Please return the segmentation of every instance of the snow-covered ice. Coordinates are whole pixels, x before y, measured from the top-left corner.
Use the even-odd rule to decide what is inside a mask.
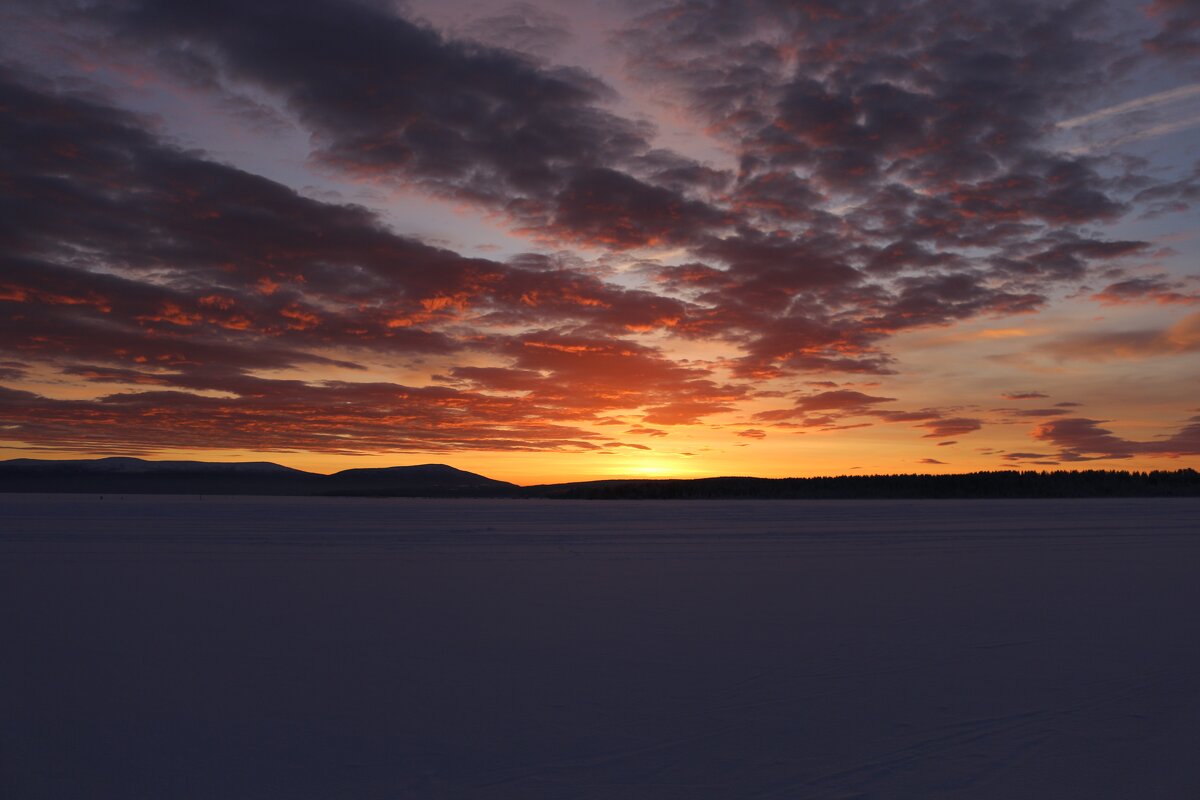
[[[0,798],[219,798],[223,800],[334,798],[1200,798],[1200,500],[593,502],[525,500],[411,500],[0,495]]]

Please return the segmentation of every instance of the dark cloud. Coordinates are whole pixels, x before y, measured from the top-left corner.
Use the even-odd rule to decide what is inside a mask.
[[[1050,160],[1040,146],[1040,121],[1096,91],[1095,79],[1113,66],[1122,50],[1111,36],[1102,39],[1095,3],[959,3],[950,15],[941,2],[872,2],[848,15],[837,4],[758,1],[745,3],[691,1],[660,4],[623,33],[631,69],[651,82],[671,84],[694,114],[713,121],[732,140],[745,143],[747,166],[773,164],[810,170],[817,181],[832,189],[858,191],[896,177],[959,192],[966,214],[994,213],[997,201],[1012,214],[1074,218],[1111,213],[1111,205],[1074,181],[1085,162],[1064,157]],[[1020,196],[1034,202],[1020,208],[1003,198]],[[1056,178],[1056,183],[1037,186],[1033,176]],[[986,186],[999,192],[986,195],[973,189]]]
[[[579,206],[625,209],[625,220],[661,200],[686,208],[697,202],[659,186],[645,185],[627,173],[605,181],[606,171],[647,154],[653,129],[605,109],[616,94],[603,81],[579,69],[544,65],[515,52],[468,39],[452,39],[396,13],[388,4],[363,0],[315,0],[301,5],[275,0],[254,3],[163,0],[124,0],[96,5],[61,0],[70,18],[85,21],[155,55],[158,65],[190,80],[202,73],[205,83],[226,92],[247,84],[278,99],[314,137],[314,157],[324,165],[367,180],[419,185],[432,193],[507,213],[522,225],[571,240],[587,238],[629,246],[659,241],[660,228],[653,225],[642,242],[636,230],[597,231],[597,222]],[[561,27],[530,7],[516,7],[485,24],[507,47],[540,38],[542,45],[561,34]]]
[[[796,401],[796,408],[806,412],[818,410],[841,409],[862,409],[874,404],[893,401],[895,398],[873,396],[851,390],[834,390],[801,398]]]
[[[1193,167],[1190,173],[1176,180],[1158,182],[1143,189],[1135,195],[1134,200],[1146,206],[1143,217],[1154,217],[1168,213],[1188,211],[1200,201],[1200,160]]]
[[[940,274],[900,278],[898,282],[899,293],[877,306],[878,315],[867,320],[880,331],[894,332],[912,328],[946,324],[984,314],[1005,315],[1036,311],[1046,300],[1039,294],[1024,292],[1013,292],[991,284],[983,275],[965,272],[955,274]]]
[[[0,380],[18,380],[26,375],[26,369],[28,365],[22,362],[12,361],[0,362]]]
[[[702,301],[720,306],[722,318],[757,332],[747,338],[746,374],[827,369],[889,370],[875,343],[900,330],[947,324],[981,315],[1004,315],[1038,310],[1054,283],[1082,281],[1093,264],[1138,254],[1145,243],[1101,239],[1082,226],[1115,220],[1134,206],[1104,159],[1057,150],[1045,133],[1064,111],[1102,92],[1103,77],[1127,70],[1136,45],[1109,24],[1098,3],[960,3],[950,15],[940,2],[873,2],[849,15],[836,3],[686,1],[658,3],[621,34],[631,72],[656,90],[667,93],[740,154],[741,171],[726,200],[742,221],[737,233],[693,248],[704,263],[665,270],[668,286],[692,286]],[[789,318],[801,308],[803,324]]]
[[[554,199],[554,211],[544,225],[565,237],[590,245],[621,249],[634,247],[682,244],[694,239],[697,232],[721,226],[729,221],[727,215],[700,201],[687,199],[671,189],[647,184],[627,174],[609,168],[594,168],[577,171]]]
[[[1110,284],[1098,293],[1093,294],[1092,298],[1106,305],[1116,305],[1151,302],[1161,304],[1185,304],[1200,303],[1200,293],[1186,291],[1186,285],[1181,281],[1173,280],[1164,275],[1128,279]]]
[[[172,71],[204,76],[204,85],[222,88],[250,85],[277,98],[314,137],[323,163],[369,179],[402,181],[504,213],[532,237],[620,250],[648,246],[686,246],[696,265],[663,269],[663,284],[705,307],[685,318],[680,305],[625,295],[645,308],[635,328],[679,321],[679,335],[726,338],[746,350],[738,374],[759,377],[809,371],[890,372],[892,363],[879,344],[894,332],[986,315],[1021,313],[1041,307],[1047,281],[1080,280],[1092,260],[1121,257],[1142,245],[1101,241],[1074,231],[1079,224],[1110,220],[1128,208],[1101,174],[1099,160],[1048,150],[1042,120],[1095,89],[1097,72],[1112,68],[1113,44],[1085,6],[967,4],[949,16],[935,2],[874,3],[870,14],[847,16],[834,7],[766,2],[664,4],[641,19],[627,37],[632,71],[674,88],[690,109],[734,145],[741,162],[737,177],[651,145],[652,130],[605,109],[613,91],[593,76],[440,33],[398,15],[385,3],[321,1],[303,4],[123,0],[98,6],[61,5],[124,40],[146,46]],[[534,36],[563,25],[530,6],[516,6],[490,21],[494,31]],[[469,292],[428,296],[445,311],[476,300]],[[520,319],[522,310],[508,303],[494,319]],[[583,294],[592,310],[617,306]],[[829,210],[848,197],[855,198],[842,212]],[[968,256],[961,248],[993,249]]]
[[[217,71],[279,93],[302,120],[322,137],[324,158],[357,168],[394,168],[448,187],[490,195],[505,190],[517,193],[555,183],[556,164],[606,164],[644,146],[643,131],[596,107],[612,92],[595,78],[578,71],[540,67],[506,53],[452,40],[392,13],[382,4],[362,2],[259,3],[131,1],[100,6],[96,15],[122,35],[146,41],[165,53],[181,49],[210,52]],[[485,188],[484,176],[500,185]]]
[[[1043,399],[1050,396],[1042,392],[1034,391],[1014,391],[1012,392],[1005,392],[1000,395],[1003,399],[1012,400]]]
[[[799,397],[792,408],[770,410],[756,413],[753,419],[783,427],[799,427],[835,430],[866,426],[873,423],[845,424],[845,420],[864,417],[871,417],[887,423],[919,423],[913,427],[927,431],[923,437],[944,439],[968,434],[982,428],[983,420],[950,415],[950,411],[934,408],[926,408],[914,410],[886,409],[877,407],[882,404],[894,402],[895,398],[871,395],[855,390],[837,389]],[[955,444],[955,441],[938,444]]]
[[[852,390],[833,390],[802,397],[796,400],[793,408],[761,412],[755,413],[755,419],[767,421],[776,421],[802,417],[819,425],[826,425],[831,420],[845,416],[861,415],[874,405],[881,403],[892,402],[895,398],[875,396]],[[832,416],[829,412],[836,412],[836,416]]]
[[[572,267],[506,264],[468,258],[393,234],[362,208],[313,201],[270,181],[168,146],[147,132],[137,118],[82,97],[34,88],[9,73],[0,75],[0,173],[6,185],[0,282],[0,348],[88,384],[162,387],[70,402],[25,395],[4,412],[11,435],[49,446],[67,446],[69,419],[119,430],[147,414],[158,420],[138,433],[144,446],[200,446],[204,440],[221,446],[278,449],[293,435],[292,448],[344,451],[399,448],[588,449],[591,437],[560,422],[590,420],[601,410],[640,408],[647,421],[675,425],[729,409],[747,390],[714,382],[708,369],[678,365],[655,349],[619,338],[620,334],[671,327],[685,317],[690,306],[682,301],[617,286]],[[445,379],[471,388],[408,387],[382,383],[304,383],[253,378],[250,372],[308,365],[362,369],[348,354],[392,358],[467,352],[505,366],[456,368]],[[533,328],[523,335],[482,336],[487,325]],[[302,436],[289,416],[315,426]],[[171,405],[171,413],[151,414],[155,404]],[[568,324],[566,331],[541,329],[546,323]],[[212,435],[228,419],[228,437]]]
[[[475,18],[462,25],[459,31],[464,37],[519,52],[543,56],[551,55],[566,45],[572,38],[570,22],[567,17],[525,2],[518,2],[505,7],[495,14]]]
[[[793,171],[781,170],[772,172],[764,172],[740,181],[730,196],[732,205],[744,214],[779,223],[827,221],[827,213],[823,207],[828,199],[814,188],[811,182],[800,177]]]
[[[932,420],[922,423],[918,426],[929,431],[924,438],[944,438],[961,436],[981,429],[983,424],[981,420],[973,418],[957,417]]]
[[[58,449],[144,453],[166,448],[231,448],[267,452],[307,451],[352,454],[405,450],[436,452],[465,448],[484,450],[592,450],[601,447],[605,439],[585,430],[553,422],[554,414],[525,401],[434,387],[417,388],[384,383],[365,383],[277,381],[243,378],[215,383],[229,396],[215,397],[174,390],[122,392],[87,400],[62,400],[0,388],[0,414],[10,438]]]
[[[1153,53],[1187,63],[1194,67],[1200,63],[1200,8],[1191,0],[1155,0],[1146,9],[1151,19],[1158,23],[1158,28],[1153,36],[1145,40],[1146,47]]]
[[[654,184],[680,193],[697,188],[713,193],[718,193],[725,189],[734,177],[727,171],[717,169],[669,150],[654,149],[629,160],[629,167],[635,172]]]
[[[996,409],[996,411],[1006,414],[1012,417],[1045,417],[1062,415],[1068,412],[1064,409],[1060,408],[1034,408],[1030,409]]]
[[[1085,278],[1091,265],[1112,261],[1140,253],[1147,249],[1147,243],[1134,241],[1105,241],[1083,237],[1073,232],[1059,231],[1044,237],[1010,244],[991,259],[992,273],[1011,280],[1029,282],[1036,286],[1045,281],[1073,281]]]
[[[505,212],[532,235],[617,249],[659,245],[688,245],[724,287],[706,298],[714,312],[685,330],[724,334],[725,320],[751,352],[742,368],[749,374],[813,370],[887,371],[887,359],[867,344],[903,328],[944,324],[978,314],[1008,314],[1039,307],[1042,286],[1005,286],[1011,272],[1075,281],[1109,243],[1076,236],[1078,245],[1062,244],[1066,227],[1109,219],[1125,210],[1098,171],[1099,161],[1046,150],[1040,120],[1095,90],[1097,72],[1112,68],[1113,41],[1098,37],[1095,14],[1084,6],[969,3],[947,16],[936,2],[874,3],[870,14],[847,16],[834,7],[767,2],[666,4],[643,17],[627,37],[634,72],[676,87],[691,109],[736,144],[743,170],[731,187],[730,175],[650,145],[651,130],[604,109],[613,92],[592,76],[439,34],[374,2],[211,4],[125,0],[89,8],[85,16],[126,40],[142,42],[177,69],[181,58],[214,85],[252,84],[279,98],[316,137],[319,159],[368,179],[414,181],[427,189]],[[1058,235],[1048,253],[1004,253],[996,279],[975,270],[955,247],[1006,247],[1049,229]],[[490,25],[499,32],[546,30],[546,14],[518,5],[499,15]],[[865,201],[842,215],[830,212],[831,192],[849,192]],[[896,275],[906,270],[923,272],[896,285],[863,285],[863,274]],[[803,236],[779,237],[779,224],[807,229]],[[804,337],[816,329],[841,355]],[[862,319],[847,318],[837,306],[850,306]],[[777,341],[795,334],[792,347]]]
[[[917,410],[908,411],[888,410],[873,410],[871,414],[886,422],[912,422],[934,420],[941,418],[942,412],[937,409],[926,408]]]
[[[0,74],[0,105],[5,124],[0,136],[0,166],[9,189],[0,200],[0,230],[6,258],[0,268],[0,300],[22,306],[11,335],[45,336],[45,327],[119,339],[179,339],[186,346],[214,346],[237,339],[249,359],[261,356],[248,342],[265,337],[276,350],[292,347],[366,348],[391,352],[448,352],[461,347],[444,329],[468,313],[509,324],[581,321],[600,331],[648,330],[675,324],[688,312],[684,302],[611,285],[586,272],[569,268],[536,269],[465,257],[394,234],[362,208],[315,201],[270,181],[168,146],[149,134],[135,117],[80,97],[37,91],[9,74]]]
[[[1011,452],[1001,455],[1002,460],[1013,466],[1055,466],[1061,463],[1056,455],[1052,454],[1027,452]],[[991,456],[995,453],[987,453]]]
[[[1200,417],[1192,417],[1182,429],[1157,441],[1147,442],[1128,440],[1115,435],[1113,431],[1100,427],[1105,421],[1082,418],[1072,418],[1049,421],[1036,428],[1032,434],[1034,438],[1061,448],[1058,458],[1063,461],[1083,461],[1103,459],[1124,459],[1144,455],[1175,457],[1200,454]]]

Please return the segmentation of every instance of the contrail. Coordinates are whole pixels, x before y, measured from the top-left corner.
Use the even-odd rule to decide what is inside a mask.
[[[1068,129],[1088,124],[1115,116],[1138,110],[1175,102],[1200,95],[1200,83],[1194,83],[1140,98],[1056,123],[1059,128]]]
[[[1104,147],[1112,147],[1132,142],[1166,135],[1194,127],[1200,126],[1200,114],[1195,116],[1156,125],[1104,143]]]
[[[1067,149],[1066,153],[1079,154],[1107,151],[1119,146],[1143,140],[1167,135],[1191,128],[1200,126],[1200,115],[1193,116],[1152,126],[1117,137],[1098,142],[1083,144]]]

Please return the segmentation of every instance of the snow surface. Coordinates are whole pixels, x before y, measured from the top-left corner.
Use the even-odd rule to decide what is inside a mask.
[[[848,798],[1200,798],[1200,500],[636,502],[12,495],[0,500],[0,797],[27,798]]]

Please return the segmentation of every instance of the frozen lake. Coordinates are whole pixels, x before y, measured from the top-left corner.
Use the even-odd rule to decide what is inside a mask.
[[[157,799],[502,798],[1185,798],[1200,793],[1200,500],[754,501],[628,502],[53,496],[0,495],[0,797]]]

